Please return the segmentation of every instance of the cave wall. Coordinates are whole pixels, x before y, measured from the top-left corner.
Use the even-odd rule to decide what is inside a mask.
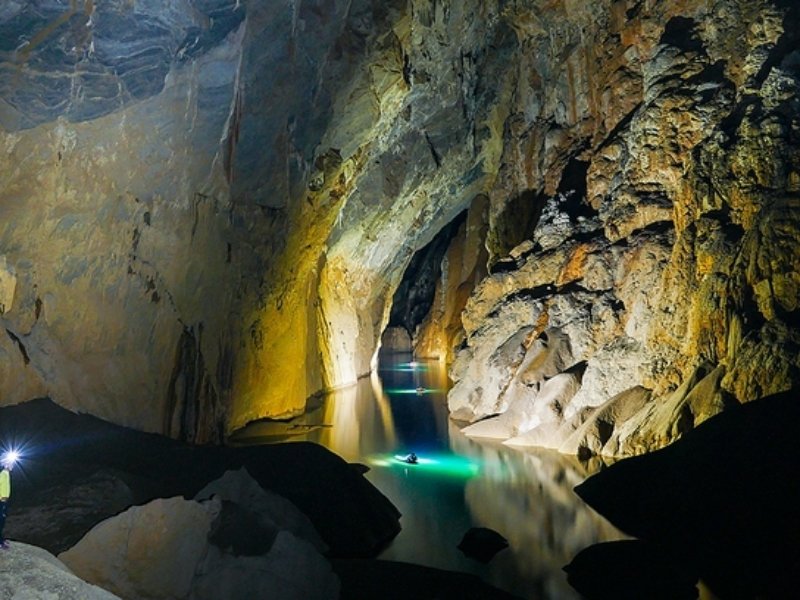
[[[497,38],[497,8],[459,7],[401,1],[376,4],[367,1],[239,2],[222,0],[49,3],[32,0],[0,8],[0,126],[2,130],[0,257],[4,336],[0,336],[0,403],[9,404],[40,395],[119,423],[199,441],[216,440],[253,418],[289,416],[303,411],[307,398],[324,389],[350,384],[370,370],[394,290],[409,259],[481,191],[483,178],[497,170],[500,129],[486,127],[496,89],[473,90],[476,71],[484,63],[499,73],[507,52],[487,53],[488,44],[510,41],[509,30]]]
[[[790,385],[797,378],[798,332],[788,325],[797,311],[797,16],[792,4],[778,0],[544,2],[413,0],[288,0],[277,2],[202,0],[55,3],[33,0],[0,7],[0,320],[0,404],[40,395],[125,425],[195,440],[216,440],[254,418],[298,415],[314,393],[351,384],[372,368],[393,295],[412,256],[478,197],[484,199],[447,255],[432,313],[418,335],[419,352],[454,359],[451,407],[467,421],[504,411],[518,399],[515,414],[534,415],[522,429],[513,417],[514,436],[551,413],[572,432],[590,422],[587,411],[634,387],[631,403],[647,411],[694,379],[717,382],[692,417]],[[561,374],[557,404],[536,402],[544,382]],[[568,437],[564,431],[545,437],[552,446]],[[675,410],[697,397],[687,390]],[[575,402],[562,401],[578,385]]]
[[[539,213],[528,238],[509,252],[489,234],[492,274],[479,284],[463,315],[467,344],[457,355],[451,374],[456,383],[448,399],[454,416],[469,421],[500,414],[465,429],[471,435],[501,438],[512,444],[549,446],[571,454],[631,454],[661,446],[727,406],[793,387],[798,382],[800,333],[797,328],[800,222],[798,187],[800,114],[798,102],[798,11],[792,3],[748,2],[593,3],[590,11],[573,10],[565,1],[534,17],[514,19],[523,51],[515,62],[528,80],[519,86],[506,128],[503,162],[491,196],[494,231],[509,219],[508,201],[528,192]]]

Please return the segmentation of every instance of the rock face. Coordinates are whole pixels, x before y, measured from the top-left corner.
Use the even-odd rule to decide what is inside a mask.
[[[478,285],[462,314],[467,344],[457,355],[450,375],[457,382],[448,399],[455,418],[471,421],[498,415],[465,429],[471,435],[501,438],[513,444],[546,446],[581,455],[638,453],[664,445],[726,406],[789,388],[798,381],[800,332],[794,323],[798,300],[800,220],[797,183],[800,166],[797,49],[798,11],[785,3],[666,3],[654,6],[593,3],[591,10],[569,10],[565,2],[533,18],[517,12],[517,36],[528,54],[519,60],[542,87],[520,83],[506,130],[503,161],[492,197],[494,231],[504,221],[521,218],[520,205],[532,214],[532,224],[515,248],[508,249],[508,236],[489,235],[493,273]]]
[[[17,542],[12,542],[12,549],[3,552],[0,568],[0,595],[5,598],[23,599],[78,600],[113,600],[119,597],[103,589],[85,582],[72,574],[66,566],[51,554],[41,548]]]
[[[474,420],[514,408],[527,422],[511,427],[516,438],[548,411],[559,413],[536,436],[559,448],[597,407],[637,386],[652,392],[651,403],[661,403],[700,371],[715,373],[715,396],[683,404],[682,427],[700,421],[719,399],[743,402],[784,388],[797,380],[800,338],[791,323],[798,309],[799,209],[797,6],[788,0],[533,2],[417,0],[266,3],[253,1],[86,2],[6,4],[0,12],[0,314],[0,404],[9,405],[40,395],[115,422],[192,441],[217,441],[254,418],[297,416],[313,393],[353,383],[371,369],[405,268],[442,228],[471,206],[466,225],[445,255],[431,310],[414,338],[419,353],[454,361],[452,408],[459,419]],[[563,373],[585,362],[579,390],[543,409],[529,407],[560,360]],[[607,449],[605,435],[577,447],[624,453],[674,438],[675,421]],[[543,331],[554,362],[542,371],[538,365]],[[646,415],[637,411],[626,428],[638,432]]]

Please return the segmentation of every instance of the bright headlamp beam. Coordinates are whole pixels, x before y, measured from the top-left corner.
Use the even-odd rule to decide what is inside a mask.
[[[3,454],[2,459],[2,465],[8,465],[12,466],[18,461],[20,456],[18,451],[14,450],[9,450]]]

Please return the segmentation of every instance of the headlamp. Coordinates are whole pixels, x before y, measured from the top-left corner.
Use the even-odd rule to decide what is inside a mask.
[[[13,467],[19,459],[20,455],[18,451],[14,450],[9,450],[3,454],[1,459],[3,466],[9,466]]]

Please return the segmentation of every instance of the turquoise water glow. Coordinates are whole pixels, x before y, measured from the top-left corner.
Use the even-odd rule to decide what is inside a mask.
[[[402,512],[402,531],[380,557],[476,574],[490,584],[530,600],[579,600],[578,594],[567,583],[562,568],[578,552],[591,544],[624,536],[582,502],[571,490],[589,474],[586,467],[573,458],[548,451],[521,451],[496,443],[484,443],[466,438],[449,420],[446,402],[447,378],[439,362],[422,362],[410,367],[408,355],[397,360],[382,362],[378,375],[329,396],[319,409],[284,427],[284,435],[276,435],[274,424],[253,424],[241,433],[239,441],[255,443],[289,438],[319,442],[349,461],[369,465],[367,476]],[[492,528],[509,540],[509,547],[497,554],[487,566],[465,557],[457,547],[466,530],[475,526]],[[413,451],[418,457],[418,464],[407,464],[403,459]]]

